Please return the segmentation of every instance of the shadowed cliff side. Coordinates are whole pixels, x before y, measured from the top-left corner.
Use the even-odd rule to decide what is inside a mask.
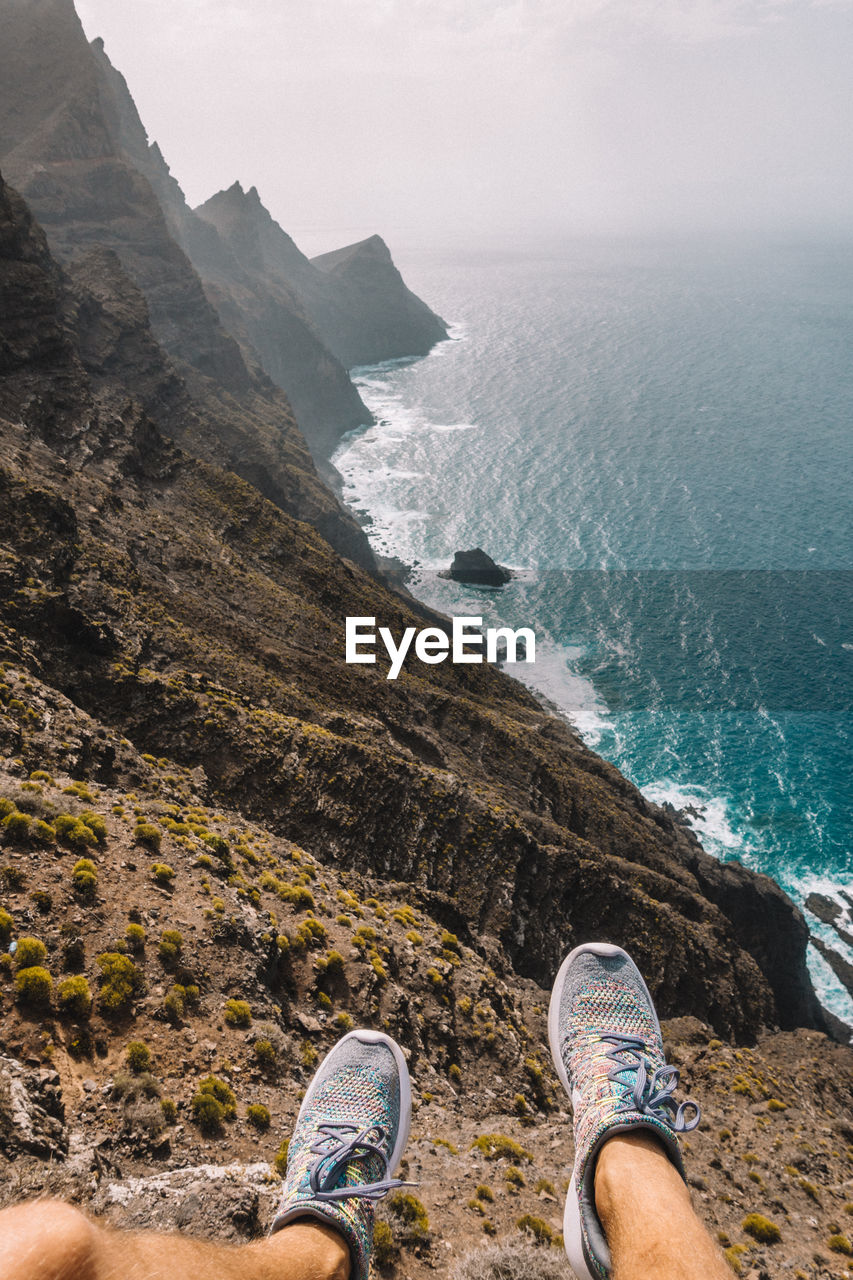
[[[187,256],[173,238],[150,181],[128,162],[124,149],[130,135],[69,0],[0,0],[4,39],[0,45],[0,162],[38,212],[54,252],[67,264],[93,249],[114,251],[123,270],[144,297],[154,336],[166,354],[198,411],[193,414],[174,413],[161,424],[190,452],[236,471],[294,516],[314,519],[338,549],[365,565],[373,561],[364,533],[320,481],[285,396],[259,368],[248,363],[237,342],[223,326]],[[129,364],[123,374],[131,386],[135,370]]]

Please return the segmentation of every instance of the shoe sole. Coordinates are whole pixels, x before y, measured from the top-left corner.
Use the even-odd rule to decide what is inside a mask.
[[[412,1101],[410,1077],[405,1059],[399,1045],[390,1037],[384,1033],[367,1029],[356,1029],[343,1036],[325,1056],[319,1065],[304,1097],[297,1118],[297,1124],[310,1104],[315,1088],[315,1083],[323,1066],[342,1044],[351,1039],[356,1039],[363,1044],[374,1045],[382,1044],[391,1051],[397,1066],[400,1091],[400,1123],[397,1137],[389,1162],[389,1170],[393,1174],[401,1159],[409,1138],[411,1121]]]
[[[549,1045],[554,1066],[571,1102],[572,1094],[567,1072],[562,1060],[559,1027],[559,1017],[564,985],[569,968],[579,955],[588,953],[608,958],[623,956],[636,970],[654,1016],[656,1028],[660,1036],[660,1026],[652,999],[645,982],[630,957],[623,949],[611,944],[601,943],[590,943],[577,946],[564,960],[553,983],[548,1015],[548,1027]],[[579,1280],[600,1280],[591,1270],[584,1254],[580,1204],[573,1171],[566,1200],[563,1222],[564,1248],[570,1264]]]

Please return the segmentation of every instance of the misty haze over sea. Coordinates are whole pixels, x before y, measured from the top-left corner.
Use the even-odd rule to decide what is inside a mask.
[[[853,890],[853,744],[853,552],[850,515],[853,432],[853,243],[757,243],[732,239],[703,242],[576,241],[540,254],[461,253],[401,263],[411,286],[454,325],[453,338],[424,360],[359,371],[356,382],[379,424],[346,440],[335,460],[345,479],[345,497],[367,523],[374,548],[417,566],[411,589],[444,610],[536,627],[537,667],[514,669],[572,717],[588,741],[655,799],[685,809],[706,849],[773,875],[801,904],[810,891]],[[500,593],[478,591],[436,578],[457,549],[479,545],[522,573]],[[809,964],[822,999],[853,1024],[853,1005],[813,946]],[[813,932],[830,934],[810,916]]]

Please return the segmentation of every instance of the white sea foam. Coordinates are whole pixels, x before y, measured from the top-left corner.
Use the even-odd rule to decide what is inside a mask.
[[[844,1021],[851,1029],[851,1036],[853,1040],[853,1000],[841,986],[831,968],[813,945],[808,946],[808,968],[818,998],[822,1005]]]
[[[746,852],[744,838],[735,828],[730,805],[723,797],[714,796],[702,787],[691,787],[668,780],[662,780],[642,787],[643,792],[649,800],[660,805],[668,803],[680,811],[687,811],[686,816],[688,823],[704,846],[723,855]]]

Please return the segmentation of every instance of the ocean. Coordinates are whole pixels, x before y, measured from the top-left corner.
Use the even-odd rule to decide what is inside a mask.
[[[403,259],[406,281],[451,323],[451,337],[427,358],[356,370],[354,377],[377,423],[345,438],[334,460],[343,477],[345,498],[365,525],[375,550],[412,565],[411,590],[448,613],[482,614],[488,624],[530,625],[537,635],[537,662],[509,668],[563,712],[597,751],[612,761],[652,799],[682,809],[708,851],[772,875],[802,906],[810,892],[853,894],[853,543],[850,518],[853,471],[853,244],[725,241],[576,241],[530,253],[460,252]],[[513,581],[498,591],[464,587],[438,577],[457,550],[477,546],[517,572]],[[812,946],[808,961],[820,999],[853,1026],[853,1001]],[[809,926],[853,965],[853,951],[808,912]]]

